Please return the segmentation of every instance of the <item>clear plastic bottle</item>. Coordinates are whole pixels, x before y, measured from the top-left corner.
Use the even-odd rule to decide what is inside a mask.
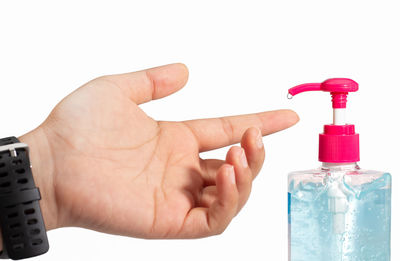
[[[314,170],[291,172],[288,177],[289,261],[390,261],[391,202],[391,175],[386,172],[373,171],[360,169],[357,163],[360,159],[359,146],[359,136],[355,131],[355,125],[346,124],[345,113],[348,92],[357,92],[358,84],[351,79],[337,78],[327,80],[322,83],[303,84],[289,89],[290,98],[305,91],[323,91],[330,92],[332,96],[333,118],[333,124],[324,125],[324,132],[319,135],[319,160],[323,165],[319,168]]]
[[[391,177],[390,173],[366,170],[361,170],[356,163],[346,164],[323,163],[322,167],[314,170],[293,172],[289,174],[288,180],[289,216],[289,243],[290,261],[377,261],[390,261],[390,227],[391,205]]]

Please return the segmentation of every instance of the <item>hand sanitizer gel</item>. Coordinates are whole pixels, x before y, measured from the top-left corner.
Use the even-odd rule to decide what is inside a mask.
[[[323,165],[317,169],[290,173],[288,179],[289,231],[289,261],[390,261],[391,191],[391,174],[384,172],[368,170],[363,170],[358,166],[359,156],[359,136],[355,131],[355,126],[345,123],[345,113],[348,92],[357,92],[359,86],[354,80],[342,78],[327,79],[322,83],[303,84],[290,89],[288,95],[289,99],[302,92],[311,91],[321,91],[330,92],[332,97],[333,117],[333,124],[325,125],[323,133],[319,135],[319,160]]]

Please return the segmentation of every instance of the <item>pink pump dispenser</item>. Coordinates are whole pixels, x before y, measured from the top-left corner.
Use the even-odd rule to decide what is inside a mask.
[[[347,98],[349,93],[358,91],[358,85],[354,80],[343,78],[333,78],[320,83],[312,83],[302,84],[289,89],[288,99],[302,92],[317,91],[329,92],[332,96],[333,118],[332,124],[324,125],[323,132],[319,136],[319,161],[323,163],[318,168],[291,172],[288,176],[288,223],[289,261],[363,261],[367,260],[382,261],[390,261],[391,186],[391,175],[387,172],[361,169],[358,163],[360,159],[359,136],[355,131],[355,125],[347,124],[345,118]]]
[[[291,98],[299,93],[311,91],[319,91],[330,92],[332,97],[333,117],[333,124],[325,125],[323,133],[319,135],[319,161],[329,163],[348,163],[357,162],[360,160],[359,145],[359,134],[355,133],[355,125],[346,124],[345,119],[345,113],[348,93],[358,91],[358,83],[350,79],[344,78],[332,78],[320,83],[308,83],[299,85],[289,89],[288,98]]]

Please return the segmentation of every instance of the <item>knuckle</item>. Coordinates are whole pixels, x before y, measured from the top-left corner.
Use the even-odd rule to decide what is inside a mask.
[[[224,226],[220,226],[215,232],[215,235],[220,235],[224,233],[227,228],[228,225],[222,225]]]
[[[229,119],[225,118],[220,118],[221,123],[222,127],[223,130],[225,134],[229,140],[233,140],[234,136],[234,128],[232,123]]]

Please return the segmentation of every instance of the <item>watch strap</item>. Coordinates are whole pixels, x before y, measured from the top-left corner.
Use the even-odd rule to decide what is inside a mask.
[[[0,258],[10,258],[15,260],[32,257],[46,253],[49,247],[46,231],[39,203],[41,198],[39,189],[36,187],[34,182],[29,159],[29,150],[26,144],[20,143],[16,137],[9,137],[0,140],[0,224],[3,241],[3,249]]]

